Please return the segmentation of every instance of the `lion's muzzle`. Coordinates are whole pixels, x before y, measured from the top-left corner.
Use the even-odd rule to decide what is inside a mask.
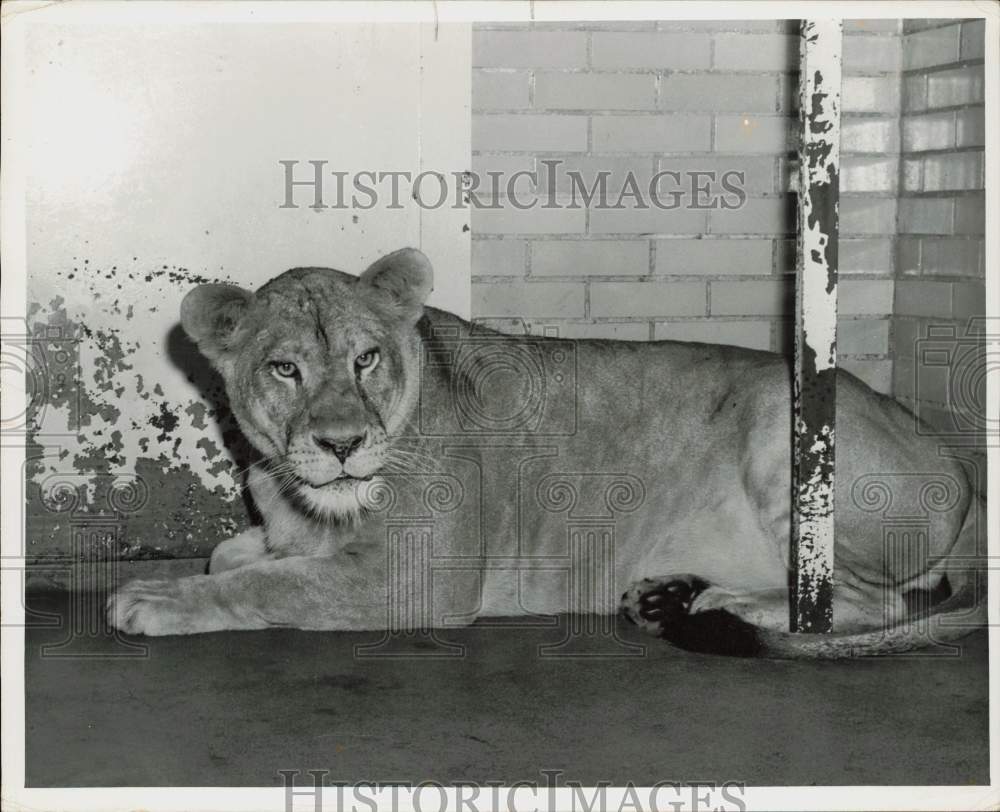
[[[348,457],[364,444],[366,433],[364,434],[331,436],[319,434],[313,434],[313,440],[320,449],[333,455],[344,465]]]

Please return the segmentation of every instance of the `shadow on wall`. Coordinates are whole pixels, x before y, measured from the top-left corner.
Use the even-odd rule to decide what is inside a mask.
[[[178,322],[168,333],[166,341],[167,356],[174,365],[185,373],[188,382],[194,386],[202,400],[207,404],[220,429],[224,446],[229,456],[235,463],[237,471],[244,471],[256,453],[243,434],[230,407],[223,379],[186,333]],[[261,519],[247,487],[245,473],[238,476],[241,497],[252,524],[259,524]]]

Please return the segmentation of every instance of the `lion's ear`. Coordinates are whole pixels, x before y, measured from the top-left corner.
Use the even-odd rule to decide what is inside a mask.
[[[415,321],[422,314],[423,306],[433,287],[433,268],[427,257],[420,251],[414,248],[403,248],[379,259],[368,268],[360,277],[361,282],[386,295],[409,317]]]
[[[185,331],[196,343],[205,356],[214,360],[229,344],[253,294],[235,285],[205,284],[190,291],[181,302],[181,322]]]

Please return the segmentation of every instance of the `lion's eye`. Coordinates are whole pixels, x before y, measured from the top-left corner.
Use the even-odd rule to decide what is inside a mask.
[[[272,362],[272,368],[275,375],[281,378],[296,378],[299,374],[299,370],[296,364],[289,362]]]
[[[360,370],[370,370],[376,366],[380,358],[378,349],[373,349],[357,356],[355,360],[355,367]]]

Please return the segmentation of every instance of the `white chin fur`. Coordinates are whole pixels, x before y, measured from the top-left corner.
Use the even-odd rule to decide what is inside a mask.
[[[346,519],[355,518],[365,509],[374,509],[376,505],[373,488],[381,485],[384,480],[376,476],[369,481],[355,480],[335,481],[318,489],[304,484],[299,487],[298,492],[307,505],[322,517]]]

